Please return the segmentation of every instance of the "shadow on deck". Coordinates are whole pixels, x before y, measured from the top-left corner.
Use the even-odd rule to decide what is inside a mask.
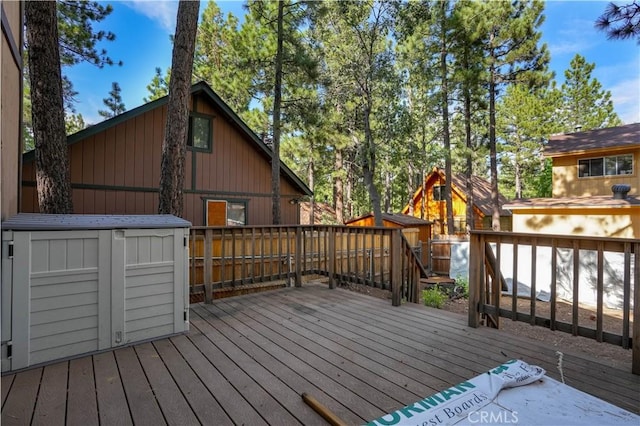
[[[212,305],[196,304],[191,306],[191,330],[187,334],[40,367],[2,377],[2,424],[199,424],[241,424],[254,425],[325,424],[323,419],[302,401],[300,394],[305,392],[313,396],[349,424],[361,424],[482,373],[510,359],[518,358],[545,368],[550,377],[560,380],[554,348],[523,337],[513,337],[491,328],[469,328],[464,316],[411,304],[394,307],[388,301],[310,283],[301,288],[290,288],[217,300]],[[640,412],[640,376],[633,376],[626,365],[619,366],[590,358],[585,354],[564,353],[564,377],[568,385],[636,413]]]

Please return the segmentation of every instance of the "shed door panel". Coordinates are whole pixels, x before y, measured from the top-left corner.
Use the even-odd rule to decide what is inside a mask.
[[[176,325],[176,308],[181,316],[184,308],[183,291],[176,295],[176,288],[181,288],[185,280],[176,281],[176,273],[180,266],[176,264],[176,256],[182,256],[183,252],[180,248],[183,242],[174,229],[146,230],[125,231],[126,251],[124,294],[124,343],[147,339],[182,331],[180,323]]]
[[[21,320],[14,317],[13,322],[14,327],[23,328],[14,335],[18,337],[18,345],[14,349],[14,355],[23,352],[20,356],[13,356],[12,368],[14,369],[64,357],[95,351],[107,347],[106,336],[101,336],[99,326],[101,313],[99,307],[100,294],[108,291],[108,283],[103,283],[101,289],[98,271],[99,247],[99,231],[70,231],[62,233],[40,232],[25,233],[25,243],[31,246],[26,267],[29,282],[28,305],[18,304],[13,306],[29,306],[28,318],[26,327],[17,324]],[[108,318],[101,318],[108,323]],[[18,292],[17,297],[23,297]]]

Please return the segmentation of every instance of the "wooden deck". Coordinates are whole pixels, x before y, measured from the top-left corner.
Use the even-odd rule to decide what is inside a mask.
[[[258,425],[325,424],[318,414],[302,401],[300,394],[305,392],[313,396],[349,424],[361,424],[486,371],[509,359],[518,358],[545,368],[549,376],[559,379],[555,349],[523,337],[512,337],[490,328],[471,329],[466,326],[466,317],[413,304],[393,307],[389,301],[319,285],[306,284],[301,288],[292,288],[217,300],[212,305],[196,304],[191,307],[191,330],[188,334],[49,365],[2,377],[2,424],[90,425],[135,424],[175,424]],[[640,376],[631,375],[628,367],[594,361],[586,355],[565,353],[563,365],[567,384],[636,413],[640,412]]]

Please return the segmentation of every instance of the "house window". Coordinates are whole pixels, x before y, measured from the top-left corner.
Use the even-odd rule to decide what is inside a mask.
[[[247,201],[208,200],[205,200],[205,210],[206,226],[242,226],[247,224],[247,216],[246,212],[247,208]]]
[[[610,176],[633,174],[633,154],[626,154],[624,155],[612,156],[579,160],[578,163],[579,177]]]
[[[436,201],[444,201],[445,199],[445,186],[443,185],[437,185],[433,186],[433,200]]]
[[[246,209],[247,205],[246,202],[227,202],[227,226],[242,226],[247,224],[246,219]]]
[[[193,113],[190,117],[188,143],[187,145],[197,150],[211,151],[212,139],[212,117],[200,114]]]

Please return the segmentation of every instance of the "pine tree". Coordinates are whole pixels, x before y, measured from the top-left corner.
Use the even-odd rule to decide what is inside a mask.
[[[150,94],[149,97],[144,97],[143,100],[146,103],[150,102],[168,95],[170,77],[171,75],[171,70],[172,69],[168,68],[164,77],[160,68],[156,66],[155,70],[155,74],[150,84],[146,86],[147,89]]]
[[[583,56],[576,54],[570,63],[570,68],[564,72],[565,80],[561,87],[563,102],[562,124],[564,132],[583,131],[600,128],[612,127],[623,124],[615,112],[610,92],[603,89],[601,83],[595,78],[590,77],[595,67],[595,63],[588,63]]]
[[[252,84],[256,69],[248,65],[251,57],[256,54],[255,47],[251,45],[252,33],[245,28],[244,33],[240,33],[238,18],[230,13],[225,18],[215,1],[209,1],[202,15],[197,34],[194,64],[194,79],[206,81],[226,103],[244,119],[253,95]],[[244,23],[243,27],[251,27],[254,23],[249,16],[249,22]]]
[[[199,1],[181,0],[178,7],[176,30],[172,55],[172,75],[169,88],[169,98],[164,138],[162,146],[161,177],[160,182],[159,206],[158,213],[163,214],[171,214],[182,217],[184,200],[183,194],[184,184],[185,157],[189,114],[189,106],[191,82],[199,8]]]
[[[39,207],[41,213],[72,213],[73,209],[71,189],[68,174],[69,170],[65,129],[60,58],[56,20],[56,3],[50,2],[27,1],[25,7],[25,20],[29,62],[29,69],[35,150],[36,179]]]
[[[65,114],[65,124],[66,134],[69,135],[73,134],[87,127],[86,123],[84,121],[82,114]]]
[[[549,54],[545,45],[538,46],[542,34],[538,30],[544,19],[543,11],[544,3],[539,0],[517,0],[513,2],[494,2],[482,3],[480,11],[476,18],[474,34],[483,42],[486,56],[487,82],[489,101],[489,137],[492,213],[492,229],[500,230],[500,213],[498,183],[496,117],[496,101],[501,87],[508,83],[523,82],[535,87],[546,84],[551,76],[545,71],[549,60]]]
[[[121,88],[117,82],[112,82],[112,89],[109,93],[109,97],[103,99],[103,103],[107,108],[107,110],[98,110],[99,115],[107,119],[114,117],[126,111],[125,105],[122,100],[121,93]]]
[[[537,189],[534,185],[536,176],[544,171],[544,162],[542,155],[543,144],[550,134],[557,132],[559,128],[555,115],[557,104],[553,98],[553,93],[547,90],[531,90],[523,84],[517,84],[508,87],[505,94],[501,99],[498,105],[497,133],[501,141],[502,158],[504,163],[508,163],[513,170],[513,174],[507,172],[507,166],[501,175],[502,180],[509,189],[505,191],[505,195],[512,195],[516,198],[522,198],[526,196],[536,196]],[[531,183],[531,188],[526,187],[525,182]]]
[[[595,25],[599,30],[606,31],[609,39],[619,39],[623,40],[636,37],[637,41],[640,45],[640,4],[637,0],[625,5],[617,5],[612,2],[608,4],[603,14],[596,20]]]
[[[94,1],[68,0],[57,0],[56,5],[58,39],[61,67],[71,66],[81,62],[90,63],[101,68],[107,65],[122,65],[122,61],[115,61],[107,55],[107,50],[96,47],[102,42],[115,40],[115,33],[108,31],[94,31],[93,25],[102,21],[108,17],[112,11],[112,5],[104,6]],[[24,68],[23,88],[23,131],[25,151],[34,146],[33,137],[29,71],[27,64]],[[76,101],[72,83],[62,72],[63,97],[65,111],[68,116],[76,112],[74,106]],[[28,53],[29,49],[27,40],[24,63],[28,64]]]

